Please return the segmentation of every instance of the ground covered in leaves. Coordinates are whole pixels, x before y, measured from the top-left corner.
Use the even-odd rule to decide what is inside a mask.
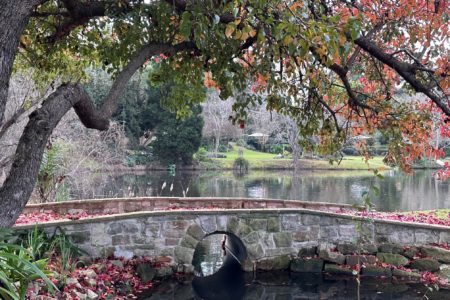
[[[57,258],[50,261],[48,267],[54,273],[50,278],[59,290],[53,295],[46,290],[44,282],[37,280],[28,290],[27,295],[29,299],[65,299],[69,300],[82,299],[134,299],[143,291],[151,288],[154,282],[152,277],[144,277],[139,273],[139,269],[144,266],[148,274],[149,269],[156,270],[163,265],[159,262],[155,262],[145,258],[126,260],[122,258],[104,258],[86,262],[75,263],[75,267],[64,272],[61,272],[61,259]]]
[[[329,211],[332,212],[347,215],[358,216],[376,220],[389,220],[403,222],[417,223],[434,225],[449,226],[450,228],[450,212],[447,210],[437,210],[422,212],[383,212],[360,210],[354,209],[356,210]],[[55,221],[86,219],[103,215],[99,214],[90,214],[85,211],[74,214],[60,214],[53,212],[36,212],[25,214],[21,214],[16,223],[16,225],[20,225],[31,224]],[[195,207],[184,207],[170,206],[163,210],[171,211],[176,210],[189,210],[212,209],[220,209],[222,208],[213,206]]]

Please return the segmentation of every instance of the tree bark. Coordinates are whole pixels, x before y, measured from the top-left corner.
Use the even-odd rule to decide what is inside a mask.
[[[24,130],[19,142],[11,169],[9,175],[0,190],[1,209],[0,214],[0,228],[12,226],[22,211],[28,200],[34,188],[39,170],[41,160],[48,140],[53,130],[62,118],[67,112],[85,93],[83,89],[76,85],[62,85],[43,102],[42,107],[33,112],[30,116],[30,120]]]
[[[143,65],[148,58],[163,53],[170,55],[183,50],[192,49],[192,43],[182,43],[175,45],[152,43],[141,48],[130,60],[117,77],[112,86],[101,107],[97,109],[83,88],[78,84],[68,84],[62,85],[43,102],[42,106],[31,114],[29,121],[23,132],[18,144],[11,169],[9,174],[0,190],[0,227],[9,227],[13,225],[19,216],[30,197],[35,185],[40,165],[47,141],[56,125],[72,106],[82,122],[86,127],[105,131],[109,126],[109,119],[118,107],[119,98],[133,74]],[[0,34],[1,47],[10,49],[12,43],[17,47],[18,42],[4,39]],[[8,76],[7,80],[4,80],[6,86],[5,99],[0,98],[6,103],[7,91],[11,70],[7,73],[2,71],[1,76]],[[8,60],[12,69],[15,53],[11,53],[12,58]],[[23,26],[15,29],[23,31]],[[17,41],[21,34],[16,34]]]
[[[12,71],[14,60],[17,53],[20,37],[24,29],[27,24],[33,7],[40,3],[42,0],[24,0],[22,1],[0,0],[0,128],[3,122],[6,104],[8,95],[9,83]]]

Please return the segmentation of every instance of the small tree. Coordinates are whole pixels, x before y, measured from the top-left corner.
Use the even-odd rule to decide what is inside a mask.
[[[162,163],[175,164],[181,163],[187,165],[192,163],[193,154],[198,151],[201,143],[203,124],[203,119],[201,116],[201,107],[197,105],[192,106],[190,116],[183,118],[177,118],[177,114],[166,110],[162,107],[156,93],[151,93],[149,99],[148,107],[144,112],[141,118],[144,122],[143,126],[150,130],[155,139],[151,144],[153,147],[153,153]]]

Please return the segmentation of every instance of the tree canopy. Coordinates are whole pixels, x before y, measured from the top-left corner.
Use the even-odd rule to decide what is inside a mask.
[[[217,89],[223,99],[240,92],[234,106],[233,120],[246,120],[246,108],[261,100],[260,93],[267,99],[267,109],[287,114],[296,120],[305,147],[309,147],[307,136],[319,136],[320,143],[313,147],[325,153],[336,152],[349,135],[378,130],[390,138],[388,159],[408,171],[412,161],[427,153],[437,157],[443,153],[430,141],[436,134],[448,136],[450,74],[449,53],[450,6],[443,0],[313,0],[290,1],[280,0],[212,1],[190,0],[27,0],[19,2],[0,0],[0,125],[9,123],[3,118],[9,80],[13,70],[34,69],[35,80],[43,86],[54,84],[55,91],[32,116],[18,147],[16,158],[8,178],[0,191],[0,200],[4,201],[19,189],[25,190],[16,195],[20,203],[19,209],[12,204],[8,217],[0,225],[9,224],[28,198],[29,185],[34,185],[38,168],[35,161],[41,159],[47,138],[63,114],[72,106],[86,127],[102,130],[108,128],[108,120],[117,108],[119,97],[131,76],[150,60],[158,65],[151,79],[155,83],[174,82],[176,87],[162,102],[181,116],[188,114],[190,105],[203,101],[204,86]],[[115,81],[100,105],[96,107],[78,82],[85,80],[87,67],[101,67],[115,76]],[[399,97],[399,89],[412,95],[408,98]],[[25,168],[29,170],[25,181],[19,184]],[[416,97],[415,93],[423,93],[424,99]],[[33,154],[26,154],[30,147],[34,147]],[[27,155],[34,158],[26,162]]]

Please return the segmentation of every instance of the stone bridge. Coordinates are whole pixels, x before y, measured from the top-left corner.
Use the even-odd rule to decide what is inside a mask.
[[[190,269],[195,247],[206,234],[216,231],[225,231],[234,233],[243,241],[247,248],[249,259],[246,264],[247,270],[255,267],[259,269],[282,269],[289,266],[290,258],[295,257],[303,250],[326,243],[336,245],[353,244],[365,249],[369,249],[382,243],[393,243],[405,245],[418,245],[450,242],[450,227],[414,224],[383,220],[373,220],[341,214],[353,207],[344,205],[287,200],[260,199],[212,198],[178,198],[145,197],[128,199],[105,199],[74,201],[48,204],[28,205],[24,212],[48,212],[52,211],[63,214],[85,211],[94,216],[86,219],[48,222],[35,225],[17,225],[16,229],[30,229],[36,226],[53,233],[59,226],[83,249],[93,257],[112,255],[130,257],[134,255],[155,257],[164,256],[171,257],[173,264]]]

